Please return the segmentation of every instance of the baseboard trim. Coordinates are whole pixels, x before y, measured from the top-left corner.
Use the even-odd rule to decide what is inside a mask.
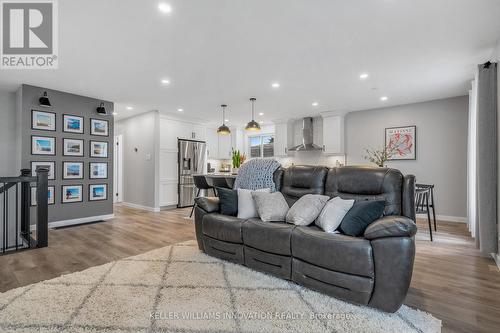
[[[496,254],[492,253],[492,256],[495,261],[498,268],[500,269],[500,254]]]
[[[87,223],[99,221],[104,220],[108,220],[114,218],[114,214],[108,214],[106,215],[94,216],[82,218],[74,219],[49,222],[48,225],[49,228],[54,228],[67,226]],[[36,224],[32,224],[30,228],[32,231],[36,230]]]
[[[436,215],[436,219],[442,221],[452,222],[467,223],[467,218],[465,217],[450,216],[444,215]],[[427,215],[425,214],[417,214],[417,218],[426,219],[427,219]],[[432,213],[431,215],[431,220],[432,218]]]
[[[151,207],[137,204],[128,202],[122,202],[119,204],[133,208],[144,210],[152,212],[160,212],[160,208],[156,207]]]

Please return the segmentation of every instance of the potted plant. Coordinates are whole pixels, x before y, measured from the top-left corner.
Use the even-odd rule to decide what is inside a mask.
[[[233,174],[237,174],[240,167],[244,162],[246,160],[246,156],[243,154],[241,154],[239,150],[233,150],[232,155],[232,172]]]
[[[385,163],[395,154],[395,148],[388,145],[389,146],[386,146],[381,149],[373,149],[365,148],[366,155],[363,156],[364,159],[369,161],[375,164],[380,167],[385,167]]]

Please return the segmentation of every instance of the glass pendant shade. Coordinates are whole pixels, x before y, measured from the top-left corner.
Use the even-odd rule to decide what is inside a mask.
[[[254,105],[256,98],[250,98],[250,99],[252,106],[252,120],[246,124],[245,130],[250,131],[260,131],[261,129],[260,125],[254,120]]]
[[[217,131],[218,135],[229,135],[231,132],[229,128],[225,124],[225,108],[228,106],[224,104],[222,106],[221,104],[222,110],[222,120],[223,124],[222,125],[218,127]]]

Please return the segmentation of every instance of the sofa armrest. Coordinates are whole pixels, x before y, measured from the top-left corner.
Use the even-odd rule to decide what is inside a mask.
[[[208,213],[217,212],[219,212],[220,207],[219,206],[219,198],[217,197],[199,197],[194,199],[196,205]]]
[[[411,237],[415,235],[417,231],[417,227],[413,220],[403,216],[385,216],[369,225],[365,231],[364,238],[371,240],[380,238],[391,237]]]

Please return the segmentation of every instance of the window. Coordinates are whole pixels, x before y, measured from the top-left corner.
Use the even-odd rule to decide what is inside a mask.
[[[249,146],[250,158],[274,157],[274,136],[270,135],[262,135],[260,136],[255,136],[249,137]]]

